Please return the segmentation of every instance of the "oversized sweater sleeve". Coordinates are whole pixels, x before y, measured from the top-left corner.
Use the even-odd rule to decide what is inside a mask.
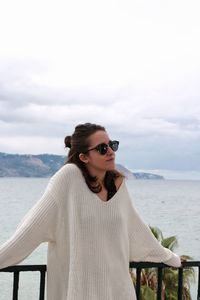
[[[159,241],[155,238],[149,227],[145,223],[137,211],[134,207],[132,203],[129,203],[129,251],[130,255],[129,256],[129,260],[139,262],[139,261],[162,262],[175,267],[181,267],[181,261],[178,255],[177,255],[168,249],[163,247]]]
[[[55,199],[53,195],[54,186],[53,182],[52,177],[44,192],[42,196],[39,200],[25,216],[20,223],[17,228],[15,232],[0,248],[0,269],[8,266],[17,264],[23,260],[35,249],[43,242],[55,242],[55,232],[57,219],[58,209]]]

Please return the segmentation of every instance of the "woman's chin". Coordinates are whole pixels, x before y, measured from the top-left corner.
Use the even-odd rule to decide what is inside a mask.
[[[107,170],[114,170],[115,168],[115,162],[113,161],[109,161],[106,167]]]

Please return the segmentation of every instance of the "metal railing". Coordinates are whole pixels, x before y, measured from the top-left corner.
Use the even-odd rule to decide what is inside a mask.
[[[40,281],[39,296],[39,300],[44,300],[45,292],[45,285],[46,265],[16,265],[18,266],[13,266],[2,269],[0,269],[0,272],[9,272],[13,273],[13,300],[18,300],[18,294],[19,284],[20,272],[36,271],[40,271]],[[157,268],[157,300],[161,300],[162,290],[162,279],[163,269],[171,267],[163,263],[141,262],[135,263],[137,262],[130,262],[129,267],[131,269],[136,269],[136,291],[137,299],[140,300],[141,296],[141,273],[142,269],[151,268]],[[197,296],[197,300],[200,300],[200,261],[187,261],[182,263],[182,267],[178,268],[178,283],[177,296],[177,300],[182,300],[183,292],[182,294],[183,286],[183,269],[190,267],[194,267],[198,268]]]
[[[136,290],[137,300],[141,300],[141,273],[142,269],[151,268],[156,268],[157,272],[157,300],[161,300],[162,294],[162,281],[163,269],[171,267],[163,263],[142,262],[138,262],[138,263],[134,262],[130,262],[130,269],[134,268],[135,270],[136,268]],[[190,267],[194,267],[198,268],[198,272],[197,291],[197,300],[200,300],[200,261],[184,261],[186,262],[182,262],[182,266],[178,269],[178,283],[177,296],[177,300],[182,300],[183,298],[183,270],[186,268]]]
[[[28,272],[33,271],[31,272],[39,271],[40,273],[40,281],[39,296],[39,300],[44,300],[45,292],[45,281],[46,269],[46,265],[16,265],[18,266],[13,266],[2,269],[0,269],[0,272],[9,272],[13,273],[13,300],[18,300],[19,281],[20,276],[20,272]]]

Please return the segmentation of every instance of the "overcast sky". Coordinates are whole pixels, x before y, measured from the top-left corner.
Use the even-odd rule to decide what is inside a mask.
[[[105,126],[111,138],[120,140],[120,149],[117,154],[117,161],[134,170],[172,170],[177,173],[184,172],[196,175],[200,170],[200,17],[200,1],[188,1],[110,0],[92,1],[84,0],[62,1],[24,0],[12,1],[8,0],[0,3],[0,152],[17,153],[52,153],[66,155],[63,140],[65,135],[71,134],[78,123],[89,122],[98,123]]]

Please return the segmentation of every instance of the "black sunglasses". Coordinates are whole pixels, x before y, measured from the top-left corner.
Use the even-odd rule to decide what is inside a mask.
[[[115,140],[113,141],[109,141],[109,143],[108,144],[104,143],[99,144],[95,147],[87,150],[85,153],[87,153],[87,152],[95,149],[96,150],[102,155],[105,155],[107,153],[109,146],[115,153],[118,149],[119,143],[120,142]]]

